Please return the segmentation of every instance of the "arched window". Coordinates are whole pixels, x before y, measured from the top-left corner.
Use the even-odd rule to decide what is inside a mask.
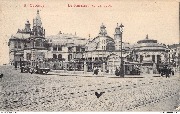
[[[62,54],[59,54],[58,57],[58,59],[62,59]]]
[[[54,45],[53,47],[53,51],[57,51],[57,45]]]
[[[155,62],[155,55],[152,55],[152,61]]]
[[[62,46],[58,46],[58,51],[62,51]]]
[[[19,47],[17,46],[18,44],[15,40],[14,44],[14,48],[15,48]]]
[[[161,63],[161,56],[159,55],[157,55],[157,62],[158,64]]]
[[[18,48],[21,48],[21,43],[22,42],[18,41]]]
[[[41,46],[41,41],[42,43],[41,39],[37,39],[35,43],[35,46]]]
[[[55,54],[53,54],[53,58],[56,59],[57,59],[57,55]]]
[[[143,60],[143,57],[144,56],[140,55],[140,64]]]
[[[72,58],[72,54],[69,54],[68,56],[68,60],[69,62]]]
[[[31,53],[27,53],[26,56],[27,60],[31,60]]]

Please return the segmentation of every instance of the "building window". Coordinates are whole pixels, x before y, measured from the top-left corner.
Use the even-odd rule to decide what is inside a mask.
[[[69,54],[68,56],[68,60],[69,62],[72,58],[72,54]]]
[[[155,55],[152,55],[152,60],[155,64]]]
[[[53,58],[56,59],[57,59],[57,55],[55,54],[53,54]]]
[[[144,56],[140,55],[140,64],[143,60],[143,57]]]
[[[35,46],[41,46],[41,39],[37,39],[35,43]]]
[[[76,52],[80,52],[80,46],[76,46]]]
[[[82,52],[85,52],[85,48],[81,48]]]
[[[72,52],[72,50],[73,52],[72,47],[68,47],[68,52]]]
[[[157,55],[157,63],[161,63],[161,56],[159,55]]]
[[[22,42],[18,41],[18,48],[21,48],[21,43]]]
[[[26,54],[27,60],[31,60],[31,53],[28,53]]]
[[[14,42],[14,48],[17,48],[17,42]]]
[[[56,45],[54,46],[53,47],[53,51],[57,51],[57,45]]]
[[[58,59],[62,59],[62,55],[60,53],[58,56]]]
[[[138,55],[136,55],[136,62],[138,58]]]
[[[62,51],[62,46],[58,46],[58,51]]]
[[[150,57],[150,55],[146,55],[146,57]]]

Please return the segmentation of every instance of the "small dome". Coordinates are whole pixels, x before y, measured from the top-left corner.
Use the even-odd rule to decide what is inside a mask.
[[[157,40],[151,39],[149,39],[148,34],[147,34],[145,39],[141,40],[140,40],[137,42],[138,44],[143,43],[157,43]]]

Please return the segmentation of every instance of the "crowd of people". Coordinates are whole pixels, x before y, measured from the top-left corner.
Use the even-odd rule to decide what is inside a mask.
[[[167,79],[168,77],[169,79],[170,75],[174,75],[174,70],[170,67],[166,65],[162,66],[164,67],[158,69],[159,74],[161,74],[161,76],[164,76],[164,74]]]

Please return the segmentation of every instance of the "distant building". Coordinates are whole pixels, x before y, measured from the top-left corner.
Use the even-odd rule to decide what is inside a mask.
[[[56,35],[45,36],[45,30],[42,25],[41,19],[38,10],[36,16],[33,20],[32,30],[31,25],[29,21],[26,22],[24,29],[20,30],[19,28],[16,34],[11,36],[8,43],[9,47],[10,65],[20,66],[22,64],[28,64],[32,66],[36,66],[38,64],[40,67],[45,64],[46,67],[57,70],[65,70],[92,71],[96,68],[98,68],[102,71],[107,73],[114,74],[116,69],[120,68],[121,60],[121,51],[122,53],[122,59],[124,64],[125,74],[130,74],[134,72],[133,68],[141,67],[141,71],[145,73],[156,73],[159,67],[163,64],[173,64],[176,68],[179,67],[180,49],[180,45],[175,45],[167,46],[164,44],[158,43],[157,40],[151,39],[147,35],[145,39],[139,41],[133,45],[122,41],[122,26],[117,24],[113,37],[110,37],[107,32],[104,24],[101,25],[98,35],[92,39],[83,38],[79,37],[75,34],[65,34],[60,32]],[[122,45],[122,51],[121,48],[121,43]]]
[[[110,73],[114,74],[115,71],[117,67],[120,67],[120,63],[121,43],[122,34],[118,25],[117,26],[115,29],[115,31],[114,38],[110,37],[107,33],[105,25],[102,24],[100,27],[100,30],[98,36],[89,41],[88,42],[86,45],[86,50],[84,54],[85,59],[87,63],[88,69],[90,71],[92,71],[94,67],[101,68],[102,71],[106,71]],[[128,54],[130,50],[128,43],[124,43],[123,41],[123,58],[125,58]]]
[[[168,45],[169,50],[168,61],[169,64],[176,68],[177,71],[179,69],[180,72],[180,44],[174,44],[172,45]]]
[[[169,51],[166,45],[165,44],[161,44],[156,41],[158,40],[150,39],[149,40],[148,34],[145,39],[138,41],[137,44],[134,45],[133,49],[134,57],[134,61],[136,61],[142,64],[142,66],[143,72],[144,72],[148,73],[153,71],[153,67],[158,67],[158,65],[167,63],[168,57],[168,51]]]
[[[85,45],[87,41],[87,39],[78,37],[78,36],[70,34],[65,34],[60,32],[56,35],[47,36],[47,39],[48,43],[50,46],[48,49],[48,60],[54,63],[55,63],[55,68],[61,70],[66,68],[70,70],[73,70],[75,61],[76,63],[81,62],[81,64],[84,64],[82,58],[83,60],[83,54],[85,51]],[[83,70],[83,68],[78,66],[79,70]]]
[[[9,41],[9,46],[10,64],[13,65],[19,66],[21,61],[24,62],[31,62],[31,64],[36,64],[34,63],[38,60],[45,60],[43,59],[47,57],[47,51],[48,51],[46,47],[47,44],[45,38],[45,29],[43,29],[41,19],[39,14],[39,10],[37,10],[37,14],[35,19],[33,19],[33,26],[31,30],[30,25],[29,21],[28,20],[25,24],[25,28],[22,30],[18,29],[17,33],[10,38]]]

